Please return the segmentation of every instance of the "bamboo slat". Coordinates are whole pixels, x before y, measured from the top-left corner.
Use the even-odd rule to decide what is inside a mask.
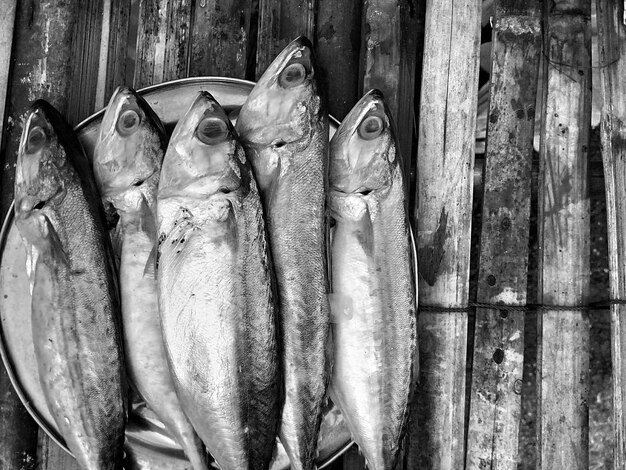
[[[536,89],[541,42],[541,9],[538,3],[513,0],[496,0],[493,27],[491,98],[489,103],[488,144],[486,152],[477,302],[526,305],[532,166]],[[524,345],[524,311],[477,309],[476,314],[469,426],[467,442],[466,468],[477,470],[487,468],[495,470],[517,469]]]
[[[251,0],[195,0],[191,41],[190,76],[225,76],[239,78],[246,78],[247,65],[250,60],[255,60],[252,55],[254,42],[250,36],[251,30],[251,18],[253,11]]]
[[[100,50],[100,56],[95,103],[95,110],[103,108],[107,103],[116,87],[123,85],[132,85],[132,83],[126,83],[126,61],[130,22],[131,8],[131,3],[125,0],[103,0],[103,20]]]
[[[591,117],[590,0],[570,0],[552,3],[545,11],[545,51],[546,55],[542,134],[540,154],[539,205],[539,278],[538,301],[542,305],[577,306],[587,304],[589,292],[589,253],[590,222],[587,168],[587,150]],[[587,469],[588,465],[589,320],[586,310],[560,311],[548,308],[538,314],[538,421],[537,425],[539,469]]]
[[[332,0],[318,0],[319,6],[319,11],[316,30],[316,55],[319,63],[324,73],[325,90],[328,95],[328,101],[329,113],[341,121],[359,98],[359,56],[361,37],[361,2],[339,2]]]
[[[0,9],[3,13],[0,16],[0,150],[2,146],[2,134],[4,121],[10,66],[11,51],[16,10],[16,0],[0,0]]]
[[[87,2],[79,2],[76,16],[73,23],[74,31],[69,45],[71,49],[71,64],[69,69],[72,86],[65,117],[71,124],[76,124],[95,112],[96,85],[98,78],[100,59],[103,7],[103,0]],[[55,43],[50,43],[52,47],[49,53],[48,59],[57,52]]]
[[[626,299],[626,240],[625,234],[626,214],[626,166],[624,162],[626,158],[626,81],[626,25],[624,21],[624,2],[616,0],[597,0],[598,44],[603,103],[601,126],[602,151],[606,188],[610,297],[614,299]],[[611,329],[613,382],[614,469],[626,467],[626,364],[626,305],[611,305]]]
[[[314,42],[315,14],[317,7],[317,0],[292,0],[288,1],[272,0],[259,0],[259,10],[256,79],[260,76],[283,48],[296,37],[304,35]]]
[[[423,306],[467,307],[469,292],[469,268],[474,142],[478,78],[481,2],[477,0],[458,0],[436,1],[429,0],[426,5],[425,35],[417,158],[417,230],[419,285],[419,304]],[[467,338],[467,312],[446,313],[422,311],[419,316],[418,325],[420,369],[420,382],[414,402],[409,433],[408,469],[460,469],[464,464],[465,373]]]
[[[37,463],[36,468],[43,470],[81,470],[75,459],[71,456],[46,435],[44,431],[40,429],[37,445]]]
[[[192,0],[183,0],[176,2],[165,0],[140,0],[134,84],[135,89],[163,82],[186,77],[189,69],[189,57],[192,5]]]
[[[409,175],[413,141],[415,74],[417,55],[417,33],[418,15],[412,2],[399,2],[395,0],[365,0],[363,7],[363,25],[361,49],[361,65],[362,81],[361,94],[372,88],[377,88],[382,91],[394,117],[400,149],[405,157],[405,175]]]

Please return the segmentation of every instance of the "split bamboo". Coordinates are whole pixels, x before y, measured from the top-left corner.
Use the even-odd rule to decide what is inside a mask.
[[[519,2],[515,0],[496,0],[493,26],[492,69],[484,179],[484,188],[477,296],[477,302],[522,306],[526,304],[533,145],[537,80],[541,42],[541,8],[537,2]],[[518,464],[518,439],[521,414],[521,395],[524,343],[524,312],[503,309],[477,309],[476,313],[469,425],[467,444],[466,468],[476,470],[487,468],[495,470],[516,469]]]
[[[469,267],[475,120],[478,82],[481,0],[429,0],[426,4],[425,34],[417,157],[417,233],[420,306],[467,308],[469,298]],[[407,469],[460,469],[464,464],[465,377],[467,336],[467,315],[466,311],[446,312],[433,312],[421,310],[418,322],[420,381],[411,412]]]
[[[625,234],[626,214],[626,164],[626,99],[626,83],[623,79],[626,75],[626,27],[624,2],[616,0],[597,0],[598,40],[600,71],[603,99],[603,109],[601,125],[602,152],[606,187],[610,295],[611,299],[626,299],[626,240]],[[614,469],[626,468],[626,354],[626,305],[611,305],[611,330],[613,383]]]
[[[588,469],[589,320],[587,311],[576,309],[568,310],[556,309],[549,306],[581,306],[588,302],[590,274],[589,261],[589,242],[590,234],[587,153],[591,114],[590,0],[569,0],[546,5],[544,15],[544,48],[546,57],[544,68],[543,122],[541,132],[539,198],[539,279],[538,300],[545,308],[538,313],[538,409],[537,416],[538,468]]]

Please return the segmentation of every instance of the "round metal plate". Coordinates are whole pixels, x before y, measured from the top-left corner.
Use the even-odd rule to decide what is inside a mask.
[[[12,383],[26,408],[36,421],[52,439],[69,452],[47,407],[39,381],[32,338],[29,280],[26,271],[26,251],[20,236],[13,223],[13,211],[11,208],[0,232],[0,352]],[[237,109],[243,104],[254,83],[242,80],[217,77],[204,77],[178,80],[149,87],[139,91],[161,119],[170,134],[199,91],[207,90],[218,100],[228,113]],[[182,450],[175,442],[155,415],[142,403],[137,401],[132,405],[126,432],[126,442],[127,468],[146,469],[169,469],[176,470],[190,468]],[[330,402],[324,412],[319,447],[319,468],[324,468],[351,446],[350,434],[339,411]],[[75,130],[88,158],[92,159],[104,109],[78,124]],[[279,444],[272,470],[289,469],[289,462],[283,448]],[[331,118],[331,136],[337,128],[338,122]]]

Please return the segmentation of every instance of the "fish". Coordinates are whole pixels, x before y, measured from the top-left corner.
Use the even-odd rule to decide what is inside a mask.
[[[139,395],[163,423],[183,450],[195,470],[208,470],[208,457],[201,441],[184,412],[176,393],[174,382],[168,364],[159,314],[155,265],[157,233],[155,209],[157,190],[161,167],[167,144],[167,134],[159,118],[146,101],[131,88],[119,87],[113,94],[103,116],[98,140],[94,150],[93,170],[110,226],[119,265],[123,333],[128,375]]]
[[[159,304],[167,353],[177,392],[184,410],[221,470],[267,469],[275,446],[283,393],[277,342],[275,289],[262,209],[257,187],[236,132],[223,109],[210,93],[201,91],[175,127],[164,158],[157,194],[157,220],[158,234],[157,273]]]
[[[127,412],[127,391],[121,334],[119,297],[110,245],[106,233],[104,217],[89,163],[73,131],[54,107],[45,101],[37,100],[28,111],[19,147],[15,176],[15,224],[26,246],[33,269],[30,273],[32,288],[32,332],[39,377],[46,403],[66,444],[82,468],[88,470],[121,469]]]
[[[326,400],[332,361],[330,343],[330,309],[328,300],[326,194],[328,179],[329,118],[317,79],[317,69],[310,41],[302,36],[292,41],[273,61],[257,82],[240,110],[236,125],[258,184],[268,228],[268,233],[278,289],[282,360],[285,385],[285,402],[281,420],[279,436],[294,469],[314,469],[323,406]]]
[[[343,415],[354,440],[371,470],[390,470],[395,468],[406,427],[413,380],[416,375],[414,359],[417,341],[416,324],[416,288],[411,235],[407,206],[407,181],[402,172],[403,166],[390,112],[380,91],[371,90],[361,98],[341,123],[330,144],[329,197],[331,224],[330,270],[331,274],[331,309],[334,345],[334,365],[329,394]]]

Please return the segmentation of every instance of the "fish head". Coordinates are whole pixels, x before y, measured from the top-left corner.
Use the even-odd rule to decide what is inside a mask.
[[[366,213],[368,201],[375,198],[381,199],[389,190],[393,182],[393,174],[398,164],[397,152],[398,147],[390,112],[381,92],[377,90],[371,90],[361,98],[344,119],[330,142],[329,182],[331,211],[336,214],[351,215],[351,218],[359,218]]]
[[[259,79],[240,111],[237,119],[236,128],[245,146],[250,150],[250,155],[256,174],[269,172],[262,166],[273,165],[272,159],[285,147],[294,144],[304,147],[308,146],[316,129],[323,122],[324,116],[322,100],[320,96],[316,76],[316,64],[310,41],[304,37],[298,37],[283,49]]]
[[[15,175],[15,207],[16,223],[24,227],[24,234],[29,223],[31,233],[39,232],[45,237],[44,216],[53,217],[52,206],[64,198],[67,191],[65,173],[72,171],[72,164],[69,160],[72,142],[68,138],[71,128],[50,104],[42,100],[37,100],[31,107],[26,117],[19,147]]]
[[[230,202],[249,186],[249,172],[242,171],[246,163],[245,154],[230,120],[223,109],[211,94],[201,90],[185,115],[179,121],[173,132],[164,160],[158,191],[159,200],[173,197],[204,201],[209,200],[211,208],[209,216],[216,216],[215,212],[222,213],[230,207]]]
[[[347,194],[360,194],[366,196],[371,193],[383,191],[390,186],[392,179],[392,174],[397,164],[397,143],[390,113],[381,92],[377,90],[372,90],[363,96],[344,119],[330,143],[330,166],[329,183],[331,190]]]
[[[145,100],[132,89],[127,87],[118,87],[111,97],[102,120],[98,142],[95,148],[93,164],[94,173],[107,214],[112,210],[124,212],[132,212],[140,210],[144,199],[150,207],[155,199],[159,176],[167,139],[165,130],[161,121]]]

